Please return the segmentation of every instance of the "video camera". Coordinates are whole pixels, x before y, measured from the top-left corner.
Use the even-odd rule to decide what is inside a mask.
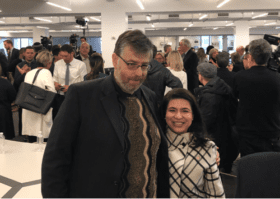
[[[41,36],[42,37],[41,42],[42,46],[46,49],[50,51],[51,51],[52,47],[52,41],[51,40],[52,36],[47,37]]]
[[[268,69],[269,69],[273,71],[280,72],[280,38],[278,37],[273,36],[265,34],[264,37],[264,39],[270,43],[271,45],[275,45],[278,46],[276,50],[273,52],[272,53],[270,59],[268,61],[267,65]]]

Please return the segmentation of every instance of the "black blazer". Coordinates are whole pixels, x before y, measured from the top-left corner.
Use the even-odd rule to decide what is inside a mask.
[[[123,128],[121,125],[121,115],[112,76],[95,80],[78,83],[70,86],[65,99],[58,113],[54,122],[44,154],[42,166],[42,194],[44,198],[54,197],[70,198],[68,197],[91,198],[116,198],[118,195],[121,177],[124,167],[124,139]],[[162,140],[157,156],[158,184],[158,197],[169,197],[169,187],[168,154],[167,143],[162,131],[156,118],[156,96],[154,92],[142,85],[140,88],[160,131]]]
[[[75,59],[77,59],[81,61],[82,61],[82,59],[80,55],[76,56]]]
[[[2,76],[7,77],[8,75],[8,62],[6,56],[2,53],[0,51],[0,65],[2,69],[2,74],[0,74],[0,76]]]
[[[187,75],[188,86],[188,90],[190,90],[194,95],[194,89],[198,87],[199,86],[199,82],[197,72],[197,67],[199,60],[195,52],[194,52],[190,49],[185,56],[183,60],[184,63],[184,67],[186,71]]]
[[[233,80],[236,73],[235,72],[231,72],[226,68],[218,68],[217,71],[217,76],[224,80],[233,90]]]
[[[13,48],[12,53],[10,60],[10,62],[8,62],[9,64],[14,60],[18,59],[19,57],[19,50],[15,48]]]

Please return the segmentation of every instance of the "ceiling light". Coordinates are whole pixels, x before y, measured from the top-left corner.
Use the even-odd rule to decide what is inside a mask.
[[[42,21],[51,22],[53,21],[45,19],[34,17],[34,19]]]
[[[212,29],[215,30],[219,28],[217,27],[215,28]]]
[[[204,15],[199,18],[199,20],[200,20],[208,16],[207,14]]]
[[[276,22],[272,22],[272,23],[263,24],[266,25],[272,25],[276,24]]]
[[[73,11],[71,9],[58,5],[50,2],[46,2],[46,3],[55,7],[56,7],[69,11]]]
[[[152,24],[151,25],[154,29],[155,26]]]
[[[184,31],[188,29],[186,28],[184,28]]]
[[[189,27],[192,27],[193,25],[193,23],[189,24]]]
[[[49,29],[49,27],[35,26],[38,28]]]
[[[146,15],[146,19],[149,21],[151,21],[151,15]]]
[[[230,26],[234,24],[235,23],[229,23],[231,24],[227,24],[226,26]]]
[[[155,28],[150,29],[152,28],[148,28],[144,30],[155,30]]]
[[[144,10],[144,7],[141,1],[140,0],[136,0],[137,3],[142,10]]]
[[[220,3],[217,7],[218,8],[219,8],[231,0],[224,0],[224,1]]]
[[[266,13],[252,17],[252,19],[258,18],[261,17],[268,15],[268,13]]]
[[[84,19],[87,23],[89,20],[88,18],[84,18]]]
[[[3,11],[1,10],[0,10],[1,13]]]
[[[102,21],[100,19],[93,17],[89,17],[92,19],[98,21]]]
[[[80,26],[75,26],[76,28],[80,28]]]
[[[4,23],[6,22],[0,21],[0,23]]]

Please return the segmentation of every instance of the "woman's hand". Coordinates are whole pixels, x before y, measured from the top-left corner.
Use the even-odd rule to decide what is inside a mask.
[[[21,74],[22,75],[25,73],[29,72],[31,69],[31,68],[27,66],[29,65],[24,65],[21,69],[17,64],[17,68],[18,70]]]
[[[208,61],[210,62],[218,68],[219,68],[217,63],[216,63],[211,59]]]
[[[218,167],[220,164],[220,155],[218,151],[219,147],[217,147],[217,152],[216,161]]]

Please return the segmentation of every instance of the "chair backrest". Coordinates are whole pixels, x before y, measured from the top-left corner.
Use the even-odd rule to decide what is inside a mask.
[[[226,173],[220,172],[220,174],[224,190],[226,198],[233,198],[235,197],[236,187],[237,176]]]
[[[240,198],[260,198],[258,197],[265,198],[280,198],[280,152],[263,152],[261,153],[257,153],[246,156],[240,159],[238,163],[237,172],[237,188],[235,197]]]

